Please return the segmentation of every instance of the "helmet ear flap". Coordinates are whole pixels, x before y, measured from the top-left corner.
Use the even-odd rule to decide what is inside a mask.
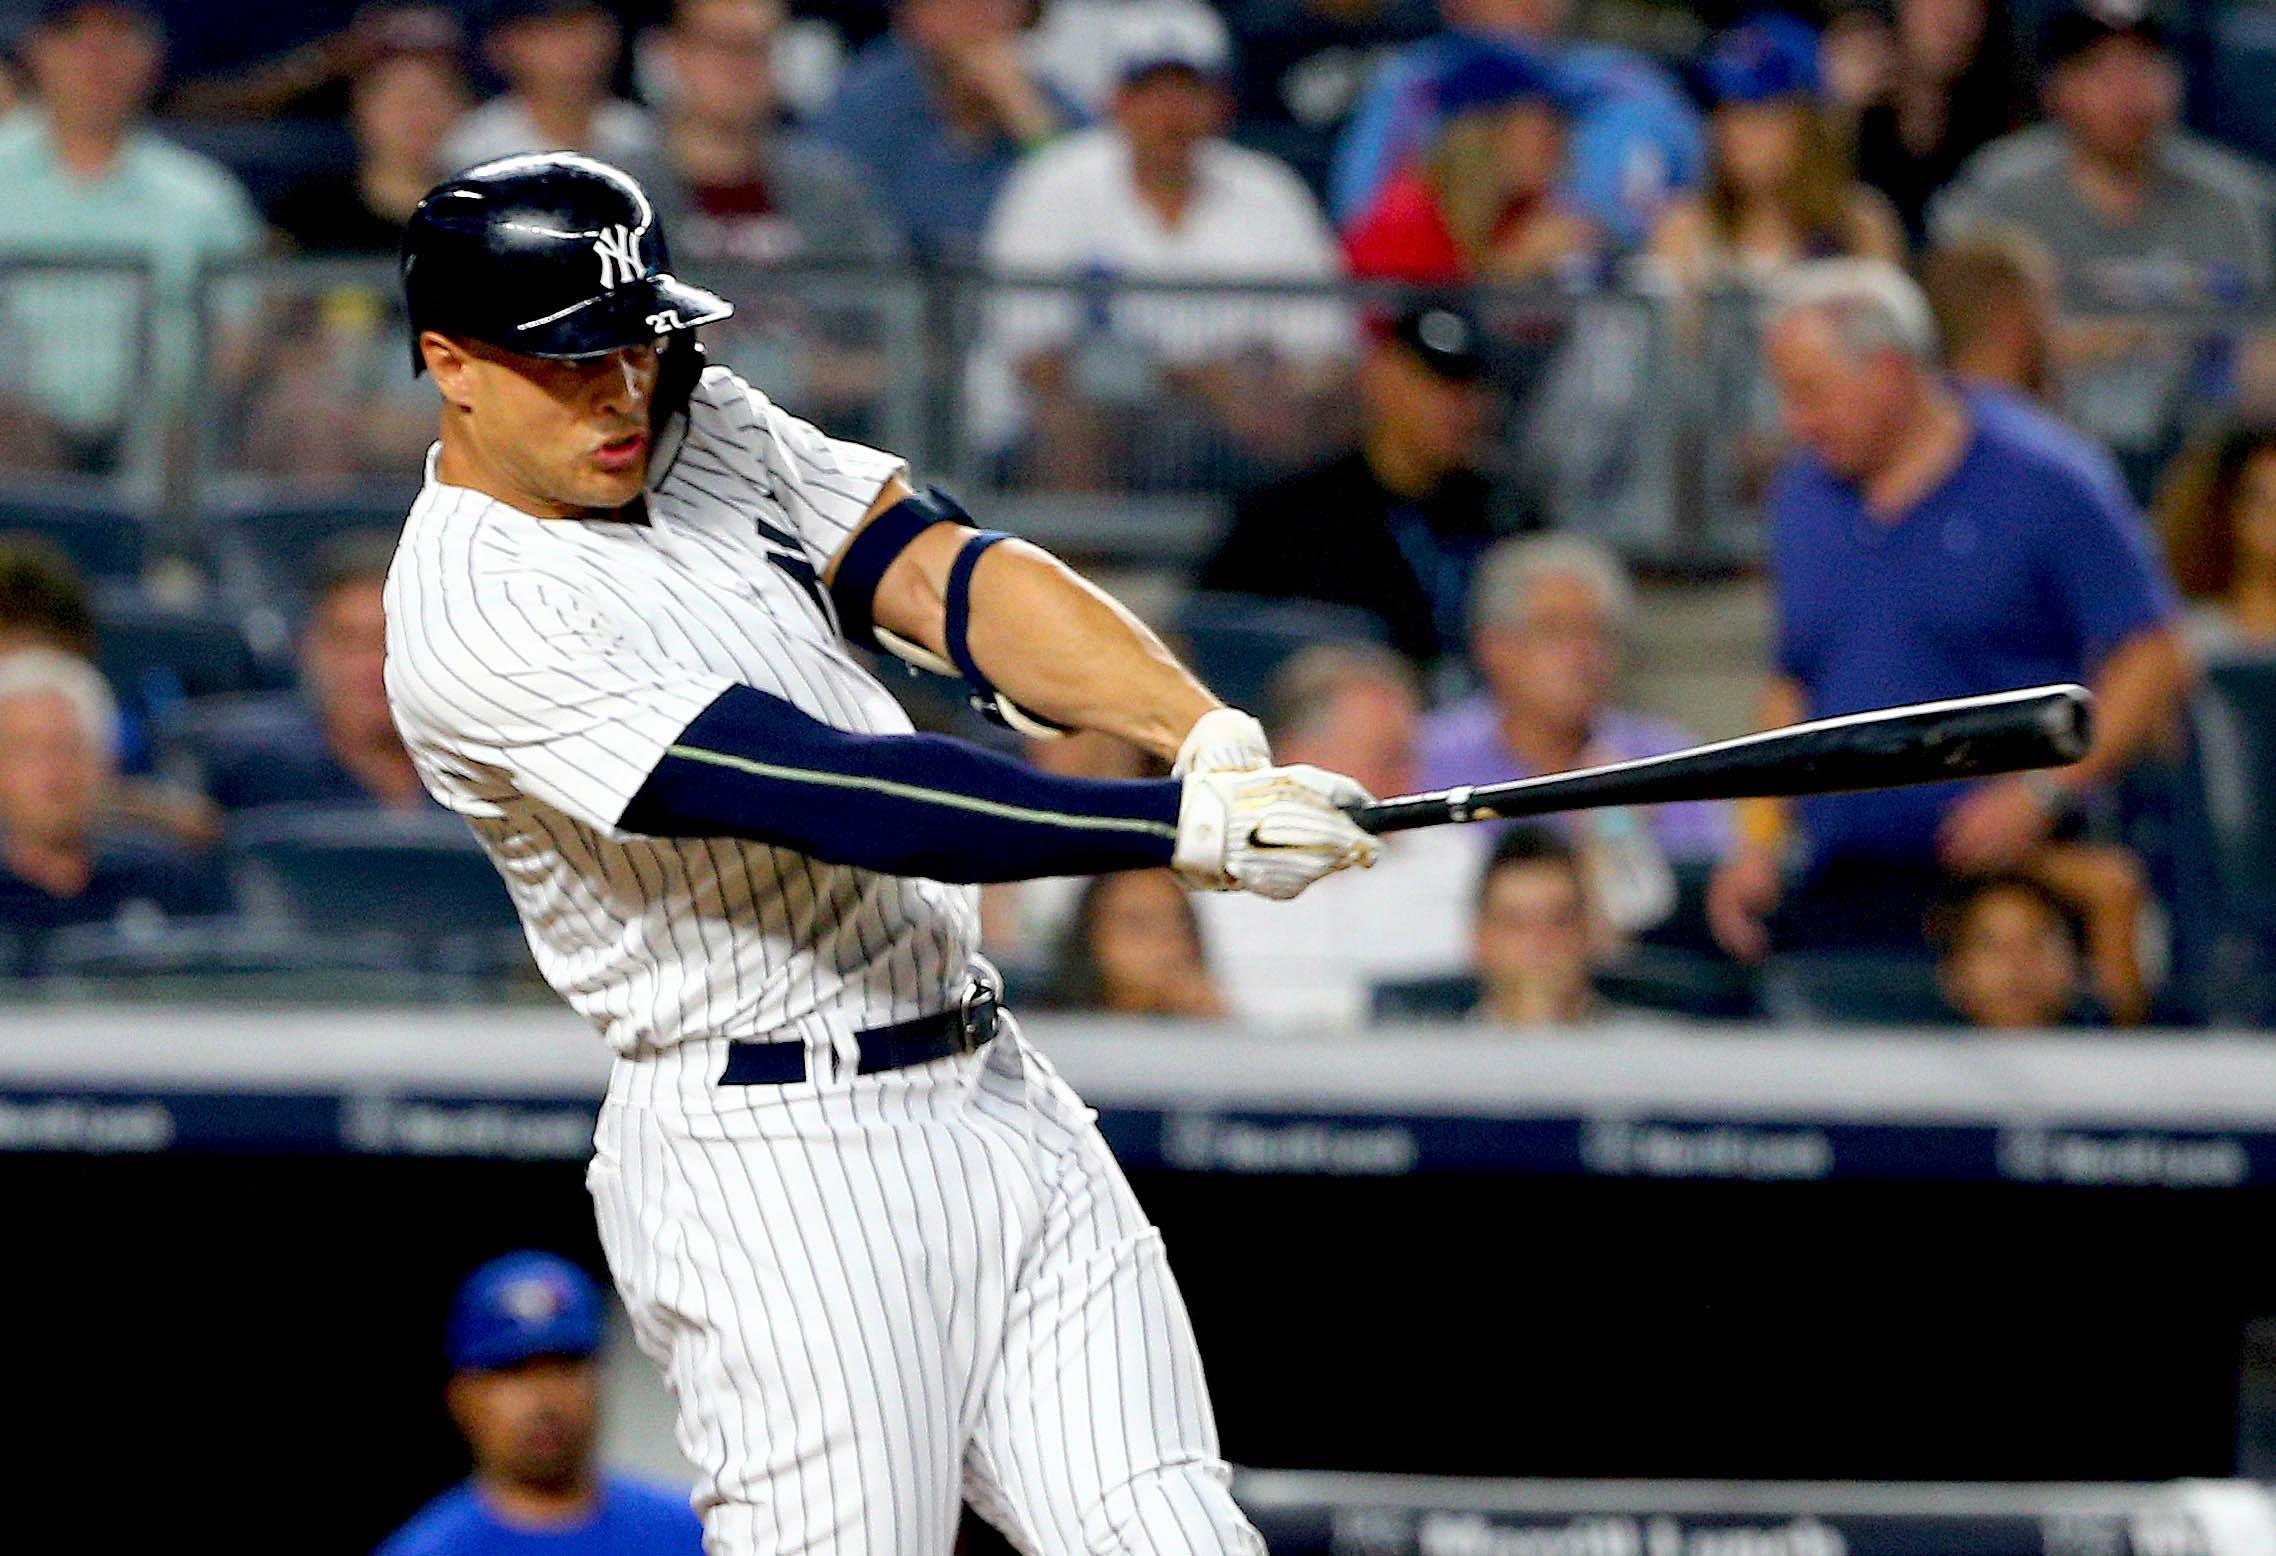
[[[707,363],[706,350],[691,330],[666,335],[661,344],[658,375],[652,398],[651,432],[659,437],[672,418],[685,412]]]

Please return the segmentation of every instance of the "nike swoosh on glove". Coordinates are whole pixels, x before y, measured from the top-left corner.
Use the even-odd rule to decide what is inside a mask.
[[[1372,866],[1382,845],[1350,820],[1345,807],[1369,803],[1373,797],[1352,779],[1310,766],[1298,765],[1241,772],[1196,772],[1185,777],[1173,868],[1189,883],[1210,889],[1246,891],[1276,900],[1293,899],[1314,882],[1343,868]]]

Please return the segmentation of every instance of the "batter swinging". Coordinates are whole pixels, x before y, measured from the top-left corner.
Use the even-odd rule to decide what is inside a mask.
[[[1255,721],[1218,703],[1127,612],[1034,547],[975,531],[948,499],[911,491],[899,458],[826,437],[702,356],[691,332],[730,305],[669,275],[663,237],[638,185],[603,163],[548,153],[486,164],[436,187],[413,214],[402,255],[415,362],[441,391],[441,433],[388,583],[388,686],[398,722],[431,792],[467,818],[509,884],[542,972],[617,1053],[588,1178],[607,1255],[643,1348],[666,1370],[714,1555],[946,1556],[965,1499],[1028,1552],[1262,1552],[1230,1497],[1192,1334],[1162,1249],[1083,1105],[1001,1011],[992,973],[977,956],[973,882],[1169,865],[1194,885],[1287,897],[1376,850],[1341,809],[1366,797],[1351,781],[1310,768],[1275,768]],[[1172,780],[1068,780],[912,728],[859,653],[877,645],[970,682],[977,704],[1010,722],[1100,729],[1177,761]]]

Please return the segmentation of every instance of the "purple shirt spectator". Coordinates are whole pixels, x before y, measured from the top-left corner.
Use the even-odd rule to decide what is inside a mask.
[[[1482,693],[1443,708],[1425,717],[1418,744],[1420,786],[1426,791],[1466,784],[1498,782],[1538,776],[1536,772],[1503,743],[1498,710],[1488,695]],[[1649,807],[1642,812],[1648,829],[1671,862],[1707,861],[1720,857],[1733,843],[1733,825],[1728,806],[1707,802],[1686,802]],[[1695,743],[1695,737],[1674,722],[1609,708],[1595,722],[1588,753],[1590,762],[1615,762],[1663,754]],[[1570,832],[1578,812],[1549,818],[1560,830]]]

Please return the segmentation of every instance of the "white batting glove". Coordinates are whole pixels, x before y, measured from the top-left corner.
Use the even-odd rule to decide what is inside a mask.
[[[1197,719],[1182,744],[1172,769],[1172,776],[1183,778],[1194,773],[1254,770],[1270,766],[1273,760],[1268,740],[1260,723],[1247,713],[1230,707],[1217,707]]]
[[[1380,842],[1354,824],[1344,809],[1373,799],[1361,785],[1346,777],[1309,766],[1301,765],[1240,772],[1197,772],[1185,776],[1173,868],[1190,884],[1217,890],[1242,890],[1276,900],[1292,899],[1317,880],[1344,868],[1372,866],[1380,852]]]

